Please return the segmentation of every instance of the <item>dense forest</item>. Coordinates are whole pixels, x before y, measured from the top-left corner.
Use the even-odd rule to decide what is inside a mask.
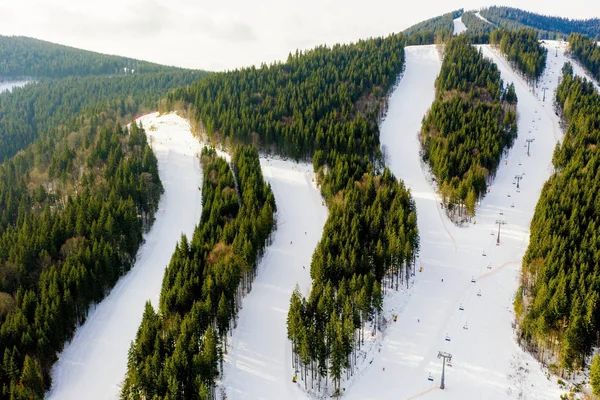
[[[357,353],[364,342],[364,329],[368,321],[373,321],[373,335],[380,328],[383,294],[386,288],[398,290],[399,286],[409,283],[409,278],[419,246],[419,237],[416,224],[416,208],[409,193],[386,168],[381,175],[374,177],[368,174],[330,202],[330,215],[325,225],[322,238],[313,256],[311,265],[312,289],[307,300],[296,289],[293,293],[287,320],[288,334],[292,347],[295,372],[304,382],[304,387],[321,390],[323,380],[331,379],[334,393],[339,393],[342,375],[353,374],[357,358]]]
[[[587,36],[573,33],[569,37],[569,48],[572,56],[580,62],[591,74],[596,81],[600,83],[600,46],[597,45],[597,41],[589,38]]]
[[[144,129],[133,124],[130,129],[122,129],[122,124],[141,112],[156,109],[159,99],[170,89],[188,84],[206,74],[201,71],[189,71],[88,52],[25,38],[0,38],[1,63],[4,76],[35,75],[35,82],[0,96],[0,357],[0,399],[40,399],[50,384],[50,369],[64,343],[71,338],[76,326],[85,320],[90,304],[101,301],[116,282],[132,265],[145,229],[151,224],[162,190],[155,157],[147,143]],[[138,69],[132,74],[118,71],[126,66]]]
[[[530,84],[535,84],[541,76],[546,65],[547,51],[539,42],[536,34],[533,29],[521,29],[514,31],[508,31],[501,28],[490,33],[490,43],[500,48],[501,52],[505,54],[510,63],[518,68],[523,73]]]
[[[502,28],[509,30],[515,30],[523,28],[534,28],[540,39],[563,39],[572,33],[580,33],[595,37],[600,36],[600,19],[594,18],[583,20],[576,20],[567,18],[546,16],[510,7],[501,7],[494,6],[487,8],[483,8],[480,13],[484,17],[491,22]]]
[[[330,293],[326,301],[347,301],[353,304],[352,312],[363,313],[360,320],[353,320],[354,325],[372,320],[381,302],[371,300],[381,297],[382,287],[394,277],[395,286],[406,281],[418,249],[418,237],[414,205],[408,191],[385,169],[379,146],[379,120],[386,110],[386,96],[402,69],[404,35],[392,35],[347,45],[338,45],[290,54],[287,62],[230,72],[213,74],[188,88],[175,91],[168,96],[167,107],[187,109],[200,130],[215,142],[236,143],[254,143],[262,149],[298,159],[312,159],[321,189],[331,211],[325,229],[335,235],[324,234],[324,239],[313,256],[311,271],[314,281],[311,293],[319,294],[326,285]],[[329,369],[331,347],[325,347],[325,361],[319,363],[321,376],[339,377],[340,372]],[[322,331],[296,329],[308,342],[325,344]],[[359,311],[355,298],[362,290],[365,298]],[[351,372],[351,365],[336,360],[335,366]],[[349,293],[346,286],[354,279],[357,292]],[[305,318],[323,318],[323,314],[315,313]],[[337,316],[349,317],[340,310]],[[364,252],[365,246],[372,250]]]
[[[512,84],[505,89],[496,65],[482,56],[481,52],[471,46],[466,35],[461,35],[447,43],[440,73],[435,83],[436,89],[436,98],[428,114],[424,119],[421,134],[424,160],[428,162],[435,177],[448,214],[458,221],[474,215],[477,200],[485,194],[487,183],[494,175],[503,152],[511,146],[517,134],[516,115],[516,106],[517,98]]]
[[[235,325],[242,298],[251,289],[259,258],[270,237],[274,224],[275,201],[270,187],[263,180],[257,149],[240,145],[235,151],[231,167],[211,149],[205,148],[201,155],[204,178],[203,183],[203,205],[200,223],[196,228],[191,242],[183,235],[164,274],[158,312],[148,301],[136,338],[129,351],[127,375],[122,390],[122,399],[162,398],[191,400],[216,398],[215,381],[222,372],[222,354],[227,350],[227,335]]]
[[[515,309],[519,324],[519,338],[542,362],[558,368],[565,373],[585,367],[587,357],[598,344],[600,321],[600,249],[598,240],[600,223],[600,159],[597,149],[600,139],[600,96],[591,83],[580,77],[574,77],[572,66],[565,63],[562,79],[557,90],[556,101],[568,126],[562,145],[557,144],[553,157],[555,172],[544,186],[531,225],[531,238],[523,262],[521,282],[515,301]]]
[[[478,17],[474,11],[469,11],[462,14],[461,18],[463,22],[467,28],[467,35],[471,38],[473,43],[481,44],[485,44],[489,43],[489,35],[491,31],[495,29],[495,26],[485,21]]]
[[[0,79],[30,77],[37,79],[42,78],[62,78],[72,76],[107,75],[142,73],[154,73],[169,70],[173,72],[181,69],[128,58],[102,54],[61,45],[27,37],[15,36],[0,36]]]
[[[182,101],[191,108],[192,121],[215,142],[238,143],[254,143],[262,149],[298,159],[307,160],[313,159],[316,171],[327,165],[323,188],[325,197],[329,197],[361,177],[373,165],[381,163],[377,119],[385,110],[384,99],[402,68],[404,59],[402,35],[392,35],[387,37],[361,41],[355,44],[318,47],[309,51],[290,54],[286,63],[278,63],[223,73],[214,73],[188,87],[176,90],[168,95],[167,108],[175,108]]]
[[[58,352],[74,332],[76,326],[84,321],[90,304],[101,300],[117,281],[132,265],[142,238],[142,220],[149,221],[156,210],[162,189],[158,174],[157,162],[149,146],[143,129],[133,124],[130,130],[124,129],[107,115],[88,118],[82,116],[75,124],[62,128],[64,135],[40,141],[15,157],[0,164],[0,201],[2,212],[0,223],[0,351],[3,358],[0,367],[0,399],[41,399],[50,382],[49,372]]]
[[[113,77],[108,76],[78,77],[69,77],[58,80],[46,79],[0,95],[0,161],[15,154],[30,144],[39,136],[53,136],[56,128],[85,111],[92,114],[104,109],[118,110],[118,118],[125,122],[142,111],[156,109],[159,100],[171,89],[187,85],[205,75],[202,71],[177,70]]]
[[[425,45],[437,43],[443,43],[452,37],[454,29],[453,20],[461,16],[463,9],[459,9],[427,20],[414,25],[406,29],[403,33],[406,38],[406,45]]]

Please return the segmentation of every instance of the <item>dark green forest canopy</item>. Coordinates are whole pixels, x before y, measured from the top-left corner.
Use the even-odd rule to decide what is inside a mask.
[[[534,28],[538,34],[540,39],[560,39],[565,38],[572,33],[580,33],[595,37],[600,36],[600,19],[595,18],[580,20],[542,15],[510,7],[501,7],[494,6],[487,8],[483,8],[480,13],[486,19],[500,27],[510,30],[525,28]]]
[[[116,282],[132,265],[142,238],[142,221],[151,221],[162,191],[156,159],[147,143],[144,130],[134,124],[128,132],[115,123],[114,114],[104,113],[80,119],[61,135],[43,140],[0,165],[0,200],[2,213],[0,223],[0,337],[0,399],[41,399],[50,382],[50,370],[65,342],[70,339],[77,325],[84,322],[90,304],[100,302]],[[31,186],[41,176],[41,183]]]
[[[486,193],[486,180],[495,173],[503,151],[512,145],[517,133],[516,120],[516,106],[517,98],[512,85],[504,89],[497,66],[491,61],[484,58],[480,52],[470,45],[466,35],[461,35],[447,44],[441,70],[436,82],[436,97],[428,115],[424,118],[421,135],[424,151],[424,158],[430,165],[433,173],[436,178],[448,212],[454,211],[457,205],[459,215],[474,214],[476,200]]]
[[[547,55],[547,51],[539,42],[536,34],[533,29],[521,29],[514,31],[508,31],[501,28],[490,33],[490,43],[498,46],[508,59],[511,62],[527,77],[529,81],[537,81],[541,76],[545,68]]]
[[[403,67],[404,57],[402,35],[391,35],[385,38],[370,39],[347,45],[336,45],[330,48],[322,46],[309,51],[290,54],[286,62],[258,68],[252,67],[225,73],[214,73],[186,88],[178,89],[168,95],[168,107],[173,108],[182,100],[191,106],[195,121],[200,122],[212,140],[239,143],[256,143],[264,150],[299,159],[313,159],[316,171],[326,165],[330,171],[323,190],[327,198],[356,180],[380,160],[378,119],[381,113],[385,97]]]
[[[572,66],[566,63],[556,99],[563,116],[569,125],[562,144],[556,147],[553,158],[553,163],[556,171],[544,186],[531,225],[531,240],[523,261],[521,284],[515,300],[515,309],[520,325],[520,338],[540,356],[545,363],[557,362],[563,370],[570,371],[585,367],[585,360],[597,343],[600,325],[600,226],[600,158],[597,147],[600,143],[600,96],[591,83],[579,77],[574,77]]]
[[[310,364],[318,373],[318,380],[330,377],[338,390],[343,369],[353,370],[356,360],[352,355],[361,345],[358,332],[369,320],[374,321],[374,329],[378,329],[377,315],[382,309],[382,297],[385,290],[407,284],[419,247],[416,208],[409,191],[386,168],[380,176],[365,174],[362,179],[346,189],[329,203],[330,214],[324,227],[322,238],[318,245],[311,262],[311,275],[313,282],[310,296],[306,299],[296,290],[292,297],[287,321],[288,337],[292,342],[295,370],[304,371],[304,382]]]
[[[187,85],[207,74],[201,71],[177,70],[124,76],[115,76],[69,77],[58,80],[47,79],[15,89],[10,93],[0,94],[0,161],[12,156],[32,143],[40,136],[47,135],[52,136],[57,128],[84,111],[94,113],[95,110],[111,109],[118,110],[118,116],[123,122],[130,119],[140,112],[153,110],[157,108],[159,100],[171,89]]]
[[[257,149],[241,146],[235,150],[231,169],[225,160],[217,156],[214,149],[204,149],[201,156],[204,177],[202,217],[190,243],[184,235],[178,244],[164,275],[158,313],[147,303],[141,325],[129,351],[127,376],[122,390],[122,398],[164,398],[188,400],[213,398],[215,383],[221,372],[218,367],[227,344],[227,335],[239,310],[241,297],[251,289],[252,281],[257,271],[257,259],[262,254],[274,225],[275,202],[270,186],[263,181]],[[240,192],[236,193],[236,178]]]
[[[469,37],[473,43],[481,44],[485,44],[489,43],[489,36],[490,32],[496,28],[493,24],[489,23],[478,17],[474,11],[467,11],[462,14],[461,18],[467,29],[466,33]]]
[[[173,72],[182,69],[174,67],[169,67],[144,61],[129,58],[98,53],[61,45],[32,38],[19,36],[0,36],[0,79],[30,77],[37,79],[42,78],[62,78],[70,76],[107,75],[154,73],[169,71]]]
[[[453,20],[461,16],[463,9],[459,9],[424,21],[407,28],[403,33],[406,38],[406,45],[424,45],[438,43],[448,40],[453,35],[454,27]]]
[[[597,41],[589,38],[588,36],[573,33],[569,37],[569,48],[573,57],[583,64],[597,82],[600,82],[600,46],[598,46]]]

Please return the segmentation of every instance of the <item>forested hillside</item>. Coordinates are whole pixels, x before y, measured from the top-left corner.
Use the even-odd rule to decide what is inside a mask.
[[[235,150],[231,169],[225,160],[217,156],[214,149],[204,149],[200,158],[204,172],[202,215],[191,242],[183,235],[164,274],[158,313],[148,301],[136,338],[129,351],[127,376],[122,391],[122,399],[139,398],[200,399],[215,398],[215,381],[222,372],[222,353],[226,351],[228,332],[233,329],[243,296],[250,291],[260,255],[267,243],[274,225],[275,202],[270,187],[264,182],[256,149],[240,146]],[[232,169],[237,179],[239,192],[237,192]]]
[[[485,194],[487,181],[493,178],[503,151],[511,146],[517,134],[516,115],[516,106],[517,98],[512,84],[505,89],[496,65],[483,57],[479,51],[469,44],[469,40],[464,34],[447,43],[440,74],[436,80],[436,98],[428,115],[424,118],[421,134],[424,160],[428,162],[436,179],[448,214],[459,220],[474,215],[477,200]]]
[[[169,70],[174,71],[180,69],[134,59],[91,52],[27,37],[15,36],[0,36],[0,78],[11,78],[32,77],[36,79],[45,78],[62,78],[70,76],[111,75],[142,73],[152,73]]]
[[[300,159],[312,158],[322,191],[331,211],[325,230],[335,235],[324,234],[324,240],[314,255],[310,271],[314,279],[312,293],[318,294],[327,284],[330,289],[329,301],[348,301],[356,305],[358,292],[344,292],[353,278],[369,295],[361,309],[364,313],[360,321],[352,320],[357,324],[373,318],[378,303],[371,301],[373,286],[381,287],[384,276],[395,276],[396,286],[409,272],[418,249],[418,237],[414,205],[409,193],[383,166],[378,137],[378,119],[385,110],[385,97],[403,67],[403,35],[392,35],[347,45],[336,45],[331,48],[321,47],[289,56],[287,62],[226,73],[213,74],[186,89],[176,91],[168,96],[168,107],[189,107],[191,115],[213,140],[229,142],[254,142],[265,150]],[[323,343],[322,331],[305,331],[307,344]],[[321,362],[319,373],[337,377],[340,371],[331,371]],[[339,368],[351,370],[350,364],[338,364]],[[339,310],[339,314],[346,318],[350,315]],[[324,318],[320,312],[315,318]]]
[[[109,109],[118,111],[117,115],[124,123],[142,111],[156,109],[159,99],[163,97],[168,90],[186,85],[206,75],[203,71],[177,70],[115,77],[70,77],[58,80],[44,80],[35,84],[31,84],[0,96],[0,161],[12,156],[30,144],[39,136],[53,136],[56,128],[81,112],[86,111],[93,113],[100,110]]]
[[[357,352],[364,343],[363,329],[369,320],[373,321],[373,330],[379,329],[379,316],[383,303],[383,294],[387,288],[396,290],[404,284],[408,285],[409,278],[419,246],[419,238],[416,222],[416,208],[409,192],[386,167],[382,175],[374,176],[367,174],[330,203],[330,214],[324,228],[322,239],[314,253],[311,265],[312,289],[308,299],[304,299],[298,290],[293,293],[288,314],[288,336],[292,344],[294,367],[304,381],[305,388],[310,385],[321,390],[322,381],[332,380],[334,392],[339,393],[342,374],[353,374],[357,360]]]
[[[452,37],[454,28],[453,20],[461,16],[463,8],[419,23],[408,28],[403,32],[406,37],[406,45],[424,45],[444,42]]]
[[[462,14],[462,20],[466,27],[467,25],[467,35],[471,38],[474,43],[478,43],[480,44],[489,42],[489,35],[491,31],[495,29],[495,26],[487,22],[476,16],[474,11],[469,11]]]
[[[531,240],[523,261],[521,284],[515,300],[515,310],[518,318],[520,339],[546,364],[555,364],[563,371],[569,372],[584,367],[586,357],[592,353],[592,346],[597,346],[600,323],[600,249],[598,240],[600,223],[600,160],[597,149],[600,139],[600,97],[591,83],[573,75],[572,65],[564,64],[562,80],[557,90],[557,102],[563,116],[569,125],[562,144],[556,147],[553,158],[555,173],[544,186],[531,225]]]
[[[567,18],[547,16],[509,7],[501,7],[494,6],[487,8],[483,8],[480,13],[486,19],[500,27],[510,30],[514,30],[524,28],[534,28],[541,39],[560,39],[565,38],[572,33],[580,33],[589,35],[593,37],[600,35],[600,19],[596,18],[592,18],[584,20],[576,20]]]
[[[499,29],[490,33],[490,44],[498,46],[514,67],[515,65],[525,76],[530,84],[535,84],[541,76],[546,65],[547,51],[539,42],[536,34],[533,29],[521,29],[514,31],[508,31],[503,29]]]
[[[578,34],[571,34],[569,37],[569,49],[573,57],[579,61],[591,74],[597,82],[600,82],[600,46],[597,45],[597,41],[589,38],[587,36]]]
[[[131,267],[142,238],[142,220],[150,220],[157,207],[162,188],[158,175],[157,162],[147,143],[143,129],[133,125],[130,132],[122,129],[109,114],[83,115],[72,124],[60,128],[60,134],[38,142],[14,158],[4,161],[0,166],[0,332],[0,351],[3,357],[0,369],[0,398],[29,399],[42,398],[50,383],[49,372],[58,352],[74,332],[76,325],[84,321],[90,304],[102,300],[118,279]]]

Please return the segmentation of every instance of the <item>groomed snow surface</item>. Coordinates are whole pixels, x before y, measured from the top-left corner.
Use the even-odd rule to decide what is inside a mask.
[[[417,268],[423,267],[408,295],[385,300],[388,321],[399,308],[398,321],[389,323],[384,335],[383,344],[369,369],[354,382],[350,382],[346,392],[349,399],[389,399],[393,398],[462,399],[543,399],[558,398],[560,392],[553,378],[548,379],[540,364],[517,346],[511,324],[514,320],[512,301],[518,285],[521,260],[528,243],[530,223],[542,186],[552,172],[551,159],[553,148],[561,133],[549,99],[543,103],[531,93],[524,81],[507,67],[504,61],[487,47],[482,51],[498,64],[505,83],[514,82],[518,96],[519,137],[502,163],[490,191],[477,209],[476,224],[458,228],[448,220],[426,173],[422,173],[418,137],[422,118],[434,97],[434,80],[440,68],[439,58],[434,46],[406,48],[407,66],[401,82],[391,98],[388,116],[382,125],[381,142],[388,148],[391,169],[411,189],[417,205],[421,247]],[[542,81],[549,89],[547,96],[551,99],[562,64],[550,62]],[[446,367],[446,389],[439,390],[442,368],[441,360],[437,358],[439,351],[452,353],[452,367]],[[499,247],[496,243],[498,227],[495,220],[504,220]],[[531,147],[531,157],[526,156],[525,139],[536,138]],[[517,174],[524,174],[518,191],[514,179]]]
[[[387,294],[383,308],[387,326],[372,341],[356,376],[342,383],[344,397],[352,399],[473,399],[557,399],[560,393],[554,378],[516,344],[512,324],[514,317],[512,302],[519,280],[520,264],[529,239],[529,225],[543,184],[552,172],[551,157],[556,141],[563,137],[551,103],[565,57],[563,43],[546,42],[549,52],[547,69],[537,89],[532,91],[495,51],[483,45],[483,54],[497,62],[505,82],[514,82],[519,101],[519,137],[502,163],[490,191],[477,209],[476,224],[458,227],[449,221],[420,158],[419,134],[422,118],[434,99],[434,81],[440,69],[440,58],[435,46],[407,47],[405,74],[391,96],[387,118],[382,125],[381,143],[388,148],[390,169],[410,188],[417,204],[421,247],[414,284],[409,290]],[[145,300],[150,299],[157,304],[163,272],[181,232],[191,235],[200,215],[201,172],[195,156],[202,146],[191,135],[188,122],[172,114],[160,117],[155,113],[142,118],[159,160],[160,173],[165,190],[155,224],[140,251],[135,268],[119,281],[111,293],[91,314],[61,355],[53,371],[54,386],[48,397],[58,399],[116,399],[126,368],[127,351],[141,320]],[[292,384],[291,351],[287,337],[286,320],[291,293],[297,284],[304,295],[310,288],[309,264],[328,213],[313,180],[312,166],[261,156],[264,177],[271,184],[277,204],[277,228],[259,266],[252,292],[244,298],[235,330],[231,333],[220,390],[229,399],[283,399],[308,398],[301,381]],[[440,350],[453,354],[452,366],[446,368],[446,390],[439,390],[441,371]],[[503,220],[500,245],[496,246],[497,220]],[[534,139],[529,157],[524,146],[527,138]],[[515,175],[524,175],[517,191]],[[542,102],[542,88],[546,86],[546,102]],[[575,73],[583,73],[575,64]]]
[[[11,92],[13,88],[26,86],[25,85],[30,82],[28,81],[18,81],[8,82],[0,81],[0,94],[4,93],[5,92]]]
[[[202,173],[197,156],[201,150],[201,144],[191,134],[188,122],[174,114],[159,116],[155,113],[140,118],[144,126],[158,160],[159,174],[165,191],[161,199],[154,223],[138,253],[135,265],[127,275],[121,278],[107,297],[91,312],[83,326],[78,328],[72,341],[65,347],[52,371],[53,386],[47,398],[61,400],[100,399],[104,400],[118,398],[121,384],[125,376],[128,350],[142,319],[145,301],[150,300],[157,307],[164,271],[169,262],[177,242],[183,232],[190,238],[201,214],[201,199]]]
[[[327,215],[327,209],[315,184],[312,165],[262,157],[261,164],[265,180],[271,184],[277,206],[277,225],[272,244],[267,247],[251,292],[243,299],[241,311],[229,342],[228,353],[225,357],[224,379],[220,386],[226,391],[227,399],[283,399],[306,398],[305,394],[292,382],[292,363],[290,343],[287,338],[287,315],[292,292],[297,284],[303,294],[307,295],[311,286],[310,265],[312,255],[320,238]]]
[[[454,35],[458,35],[462,33],[467,31],[467,27],[466,26],[463,22],[461,17],[459,17],[453,20],[454,27],[454,29],[453,31]]]

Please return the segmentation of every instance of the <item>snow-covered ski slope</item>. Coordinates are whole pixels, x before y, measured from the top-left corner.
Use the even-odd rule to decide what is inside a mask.
[[[477,210],[476,224],[460,228],[450,222],[440,207],[440,202],[421,165],[418,138],[422,118],[434,98],[434,80],[440,68],[440,61],[434,47],[407,47],[406,54],[407,64],[403,79],[391,98],[387,117],[382,126],[381,142],[388,147],[391,169],[411,189],[417,205],[421,247],[417,268],[422,267],[407,298],[394,301],[406,303],[399,305],[386,300],[385,307],[389,319],[390,309],[400,309],[397,322],[388,323],[381,351],[375,354],[372,366],[346,390],[349,399],[410,399],[415,398],[442,399],[543,399],[558,398],[560,391],[553,380],[547,378],[539,363],[519,348],[515,341],[511,324],[514,319],[512,302],[518,283],[521,260],[528,243],[529,226],[542,186],[552,172],[551,157],[555,143],[561,136],[558,120],[551,107],[551,96],[556,87],[562,63],[550,59],[542,82],[550,90],[545,104],[530,92],[526,84],[496,53],[484,46],[483,53],[497,62],[505,82],[514,82],[519,100],[519,136],[505,161],[501,165],[491,189]],[[446,367],[446,390],[439,390],[442,364],[437,357],[440,350],[453,355],[452,367]],[[498,228],[496,220],[507,221],[502,227],[499,247],[496,243]],[[526,138],[533,138],[530,158],[526,154]],[[517,191],[514,177],[524,174]],[[433,381],[427,380],[431,372]]]
[[[4,93],[5,92],[11,92],[14,88],[18,87],[22,87],[26,85],[26,84],[30,82],[26,80],[24,81],[3,82],[0,82],[0,94]]]
[[[291,355],[290,343],[287,338],[286,322],[291,294],[297,284],[304,295],[308,294],[311,285],[310,272],[310,262],[317,243],[320,239],[327,214],[327,209],[313,180],[312,165],[262,157],[261,164],[264,177],[271,185],[277,205],[277,226],[271,245],[267,247],[251,292],[244,298],[236,327],[230,340],[222,386],[226,389],[227,399],[283,399],[306,398],[305,394],[292,382]]]
[[[463,22],[461,17],[459,17],[453,20],[454,27],[453,31],[454,35],[458,35],[462,33],[467,31],[467,27],[466,26]]]
[[[192,136],[188,122],[174,113],[159,117],[157,112],[141,118],[158,160],[159,174],[165,190],[162,196],[154,224],[149,233],[145,235],[145,242],[140,248],[134,268],[125,276],[121,278],[111,292],[90,314],[84,325],[78,328],[72,342],[65,347],[52,371],[53,385],[47,397],[58,400],[103,399],[117,399],[119,394],[119,386],[125,376],[128,350],[140,324],[145,303],[148,299],[157,307],[165,267],[169,261],[182,232],[191,237],[201,214],[201,197],[202,173],[197,156],[201,149],[199,141]]]

